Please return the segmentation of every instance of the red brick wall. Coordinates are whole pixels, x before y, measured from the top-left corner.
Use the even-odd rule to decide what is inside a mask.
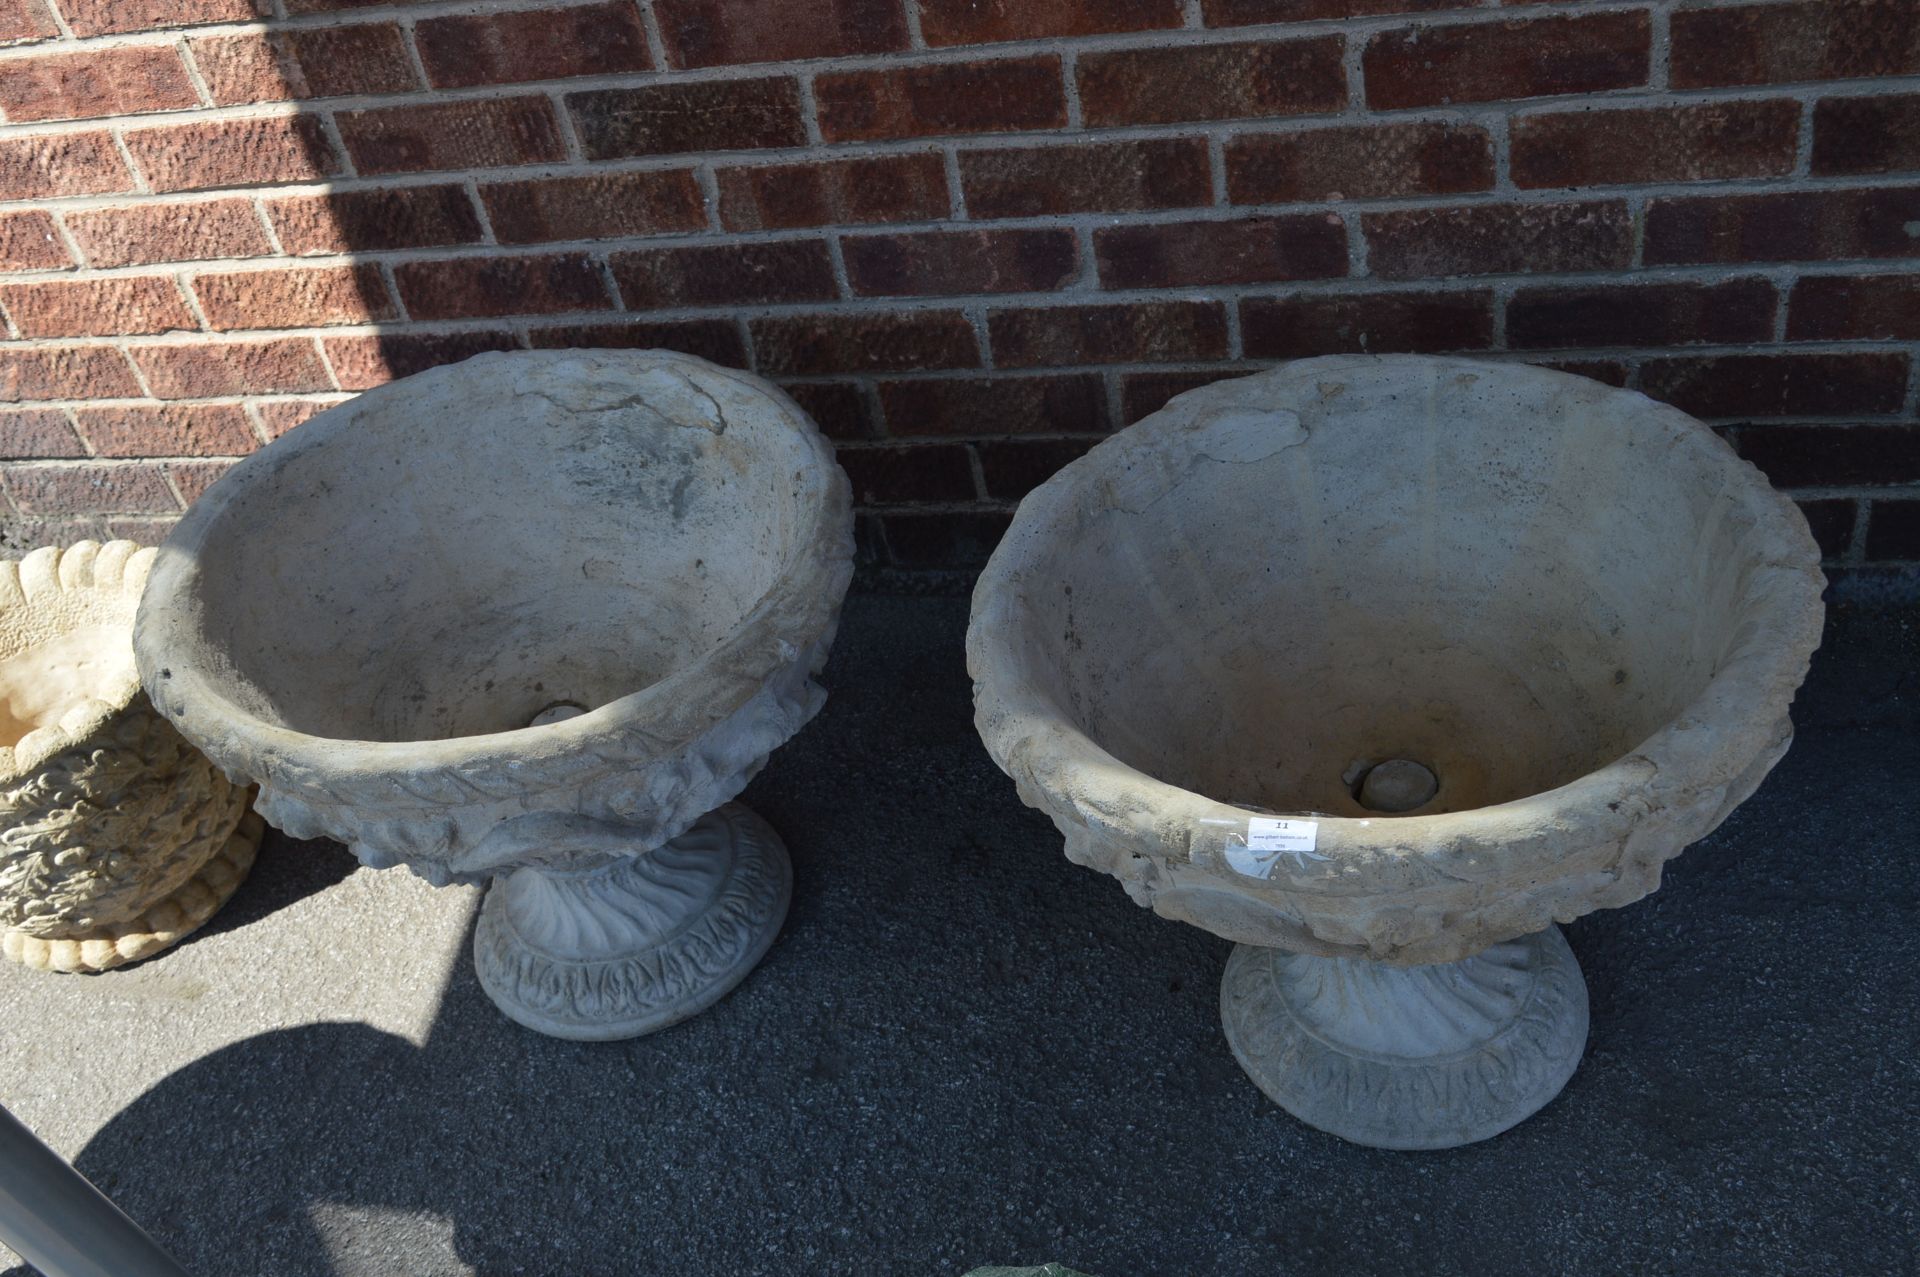
[[[1098,438],[1190,386],[1288,358],[1333,351],[1465,351],[1558,364],[1643,390],[1712,421],[1804,505],[1834,564],[1920,562],[1920,3],[1915,0],[1600,0],[1580,4],[1370,0],[489,0],[394,5],[372,0],[0,0],[0,475],[8,546],[110,533],[152,537],[230,462],[355,390],[482,350],[595,344],[671,346],[758,371],[788,387],[835,438],[858,491],[865,553],[902,566],[977,561],[1025,490]]]

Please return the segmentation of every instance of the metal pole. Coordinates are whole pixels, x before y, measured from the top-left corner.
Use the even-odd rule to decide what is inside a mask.
[[[190,1277],[186,1272],[112,1202],[4,1108],[0,1106],[0,1239],[46,1277]]]

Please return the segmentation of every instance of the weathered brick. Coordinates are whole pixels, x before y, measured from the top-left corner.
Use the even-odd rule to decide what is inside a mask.
[[[542,255],[403,263],[393,268],[394,279],[409,314],[417,320],[562,313],[611,309],[611,304],[600,271],[583,253],[555,253]]]
[[[1203,17],[1208,28],[1298,21],[1340,19],[1380,14],[1429,12],[1450,9],[1477,7],[1483,0],[1201,0]]]
[[[1717,263],[1903,257],[1920,256],[1920,188],[1782,192],[1743,196],[1671,197],[1652,200],[1647,208],[1643,251],[1646,264]]]
[[[317,119],[309,116],[282,116],[187,123],[129,131],[123,136],[129,153],[153,190],[176,191],[312,181],[335,176],[343,169]]]
[[[1816,103],[1813,125],[1812,172],[1821,175],[1860,174],[1920,170],[1920,93],[1877,97],[1829,98]]]
[[[1515,349],[1564,347],[1661,346],[1763,342],[1771,338],[1778,299],[1772,283],[1762,279],[1738,279],[1715,284],[1671,283],[1518,289],[1507,305],[1507,341]]]
[[[1506,22],[1403,29],[1375,34],[1361,55],[1368,105],[1377,109],[1397,109],[1602,91],[1644,85],[1648,80],[1651,43],[1650,22],[1645,10],[1577,15],[1558,15]]]
[[[974,293],[1042,291],[1063,287],[1077,274],[1078,256],[1074,232],[1066,229],[1034,229],[885,234],[842,237],[841,245],[851,291],[862,296],[947,295]]]
[[[656,0],[654,7],[669,63],[678,68],[884,53],[907,48],[908,40],[904,12],[899,0]]]
[[[111,277],[0,285],[0,302],[22,337],[98,336],[158,333],[176,329],[196,329],[198,325],[174,281],[166,276]]]
[[[1,468],[7,491],[23,514],[54,515],[175,512],[180,508],[158,465],[145,463],[46,465],[14,465]]]
[[[135,182],[108,133],[103,130],[0,138],[0,200],[34,200],[76,195],[117,193],[134,190]]]
[[[163,404],[151,405],[78,408],[75,415],[79,429],[99,456],[129,458],[163,456],[240,456],[259,447],[245,412],[239,405]]]
[[[509,332],[464,332],[447,334],[387,333],[365,336],[329,337],[321,341],[342,389],[362,390],[439,366],[460,362],[484,352],[519,350],[519,344]]]
[[[692,354],[729,367],[748,368],[748,358],[741,330],[732,319],[711,319],[551,325],[529,329],[529,344],[536,349],[573,348],[602,349],[666,349]]]
[[[408,105],[340,113],[336,118],[341,137],[359,172],[366,175],[495,167],[557,161],[566,155],[550,101],[542,95],[468,100],[428,105]]]
[[[267,255],[274,251],[251,201],[243,197],[155,203],[68,212],[66,226],[91,266],[110,267]]]
[[[130,347],[130,353],[153,394],[162,399],[200,398],[224,395],[329,391],[333,387],[312,337],[261,340],[155,344]]]
[[[1871,504],[1864,548],[1865,559],[1876,562],[1920,559],[1920,499],[1877,499]]]
[[[920,19],[923,36],[930,47],[1175,28],[1182,24],[1181,0],[920,0]]]
[[[0,108],[9,123],[90,118],[196,107],[200,103],[178,52],[171,46],[139,46],[90,50],[65,54],[47,54],[6,62],[6,73],[0,76]]]
[[[731,305],[832,300],[837,294],[829,252],[824,240],[810,239],[775,242],[638,250],[614,254],[609,261],[622,296],[630,310],[680,306]]]
[[[1101,283],[1108,288],[1172,287],[1207,284],[1239,284],[1337,277],[1348,273],[1346,233],[1340,218],[1330,212],[1211,221],[1103,227],[1094,232],[1094,247]]]
[[[806,142],[797,84],[790,76],[758,79],[659,84],[568,94],[565,100],[587,158],[596,160],[633,156],[800,146]]]
[[[1212,198],[1207,146],[1199,137],[1037,147],[969,150],[959,153],[958,162],[968,214],[976,218],[1019,217],[1093,212],[1145,210],[1208,205]]]
[[[1810,500],[1800,500],[1797,504],[1824,556],[1833,559],[1845,554],[1850,547],[1857,515],[1857,503],[1851,499],[1835,498],[1822,498]]]
[[[1423,122],[1304,130],[1285,134],[1244,134],[1231,139],[1224,150],[1229,199],[1237,203],[1297,202],[1457,193],[1490,190],[1495,182],[1492,138],[1478,125],[1444,122]]]
[[[310,399],[261,400],[252,405],[253,412],[268,440],[275,440],[341,401]]]
[[[878,388],[888,434],[895,436],[981,436],[1066,433],[1095,435],[1110,430],[1105,390],[1098,375],[1072,374],[1045,376],[930,378],[882,382]]]
[[[1058,127],[1066,123],[1066,104],[1059,57],[1047,55],[1010,59],[824,73],[814,81],[821,133],[829,142],[1014,131]]]
[[[1175,45],[1081,55],[1077,65],[1077,80],[1084,118],[1089,126],[1140,124],[1329,113],[1341,109],[1347,98],[1341,38],[1330,36],[1286,41]]]
[[[1227,354],[1226,312],[1218,301],[1163,301],[995,310],[989,314],[988,326],[996,367],[1056,367],[1080,364],[1222,360]]]
[[[0,460],[84,458],[88,451],[73,429],[65,412],[61,409],[44,408],[0,411]]]
[[[1582,186],[1784,176],[1794,167],[1799,127],[1800,104],[1790,100],[1665,105],[1651,109],[1558,111],[1518,117],[1511,124],[1512,180],[1520,187]]]
[[[482,237],[479,221],[464,186],[449,184],[371,189],[342,190],[269,199],[265,206],[281,244],[290,255],[332,254],[479,243]]]
[[[204,460],[200,461],[169,461],[164,469],[182,501],[189,506],[196,501],[237,463],[231,460]]]
[[[0,0],[0,46],[29,43],[57,37],[59,32],[43,0]]]
[[[1731,433],[1738,454],[1757,465],[1776,486],[1787,489],[1812,487],[1885,486],[1920,483],[1920,428],[1912,425],[1821,425],[1779,424],[1740,426]]]
[[[606,3],[502,13],[424,18],[414,25],[415,43],[431,86],[439,88],[536,81],[588,75],[605,75],[650,70],[651,60],[636,6],[623,0]]]
[[[61,0],[61,10],[75,35],[83,37],[225,22],[244,22],[272,15],[269,0]]]
[[[1791,340],[1870,340],[1875,341],[1920,340],[1920,275],[1871,275],[1863,276],[1805,276],[1794,284],[1789,301],[1787,336]]]
[[[94,540],[128,539],[140,545],[160,545],[178,522],[177,516],[112,516],[104,519],[105,534],[89,534]],[[71,521],[62,521],[61,526],[68,526]],[[87,526],[83,520],[79,526]]]
[[[1020,500],[1065,466],[1083,455],[1099,441],[1095,439],[988,440],[977,445],[985,494],[989,499]]]
[[[890,372],[925,369],[978,367],[980,354],[973,330],[962,313],[953,310],[919,311],[898,313],[842,312],[760,318],[748,321],[758,371],[767,375],[807,375],[849,372]]]
[[[1800,0],[1802,2],[1676,10],[1671,17],[1671,84],[1680,88],[1902,75],[1920,73],[1920,22],[1916,22],[1911,0]]]
[[[837,440],[866,439],[876,434],[866,398],[857,384],[850,382],[789,382],[780,387],[809,415],[827,438]]]
[[[72,254],[60,236],[50,214],[44,210],[29,209],[0,213],[0,271],[25,271],[69,268],[76,264]]]
[[[210,327],[219,331],[256,328],[286,328],[384,321],[397,317],[376,267],[364,265],[259,270],[196,275],[190,283]]]
[[[109,346],[92,345],[50,349],[46,348],[26,349],[0,347],[0,402],[133,397],[143,393],[124,354]]]
[[[651,235],[704,229],[707,223],[703,196],[691,168],[602,174],[585,177],[543,179],[490,184],[479,189],[498,242],[512,244]]]
[[[922,153],[809,163],[730,167],[717,170],[720,220],[730,230],[769,230],[837,225],[929,220],[945,217],[951,211],[945,169],[938,154]]]
[[[1561,204],[1512,204],[1384,212],[1363,215],[1370,272],[1381,278],[1407,279],[1500,273],[1579,271],[1626,268],[1632,257],[1632,219],[1623,201],[1596,201]]]
[[[1006,531],[1012,517],[1007,511],[938,512],[937,514],[891,511],[881,520],[889,561],[896,566],[914,568],[972,568],[984,564]]]
[[[1909,359],[1903,354],[1793,354],[1666,357],[1646,360],[1642,366],[1642,391],[1695,415],[1712,418],[1876,414],[1898,411],[1904,399]]]
[[[202,37],[189,42],[194,59],[216,105],[410,91],[420,87],[397,25],[387,22]]]
[[[1477,290],[1428,293],[1399,293],[1247,299],[1241,302],[1242,341],[1248,358],[1296,358],[1335,353],[1418,353],[1489,349],[1493,343],[1493,309],[1491,292]]]
[[[881,445],[838,449],[836,458],[851,482],[854,502],[861,505],[885,505],[924,502],[972,501],[976,496],[968,450],[964,446],[952,444],[922,444],[914,445]]]
[[[1159,371],[1124,374],[1121,385],[1123,424],[1130,425],[1156,412],[1175,396],[1214,382],[1246,374],[1246,370],[1233,368],[1212,368],[1192,371]]]

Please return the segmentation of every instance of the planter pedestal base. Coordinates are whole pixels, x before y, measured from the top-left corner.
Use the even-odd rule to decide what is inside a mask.
[[[1457,962],[1400,968],[1363,959],[1315,957],[1241,944],[1235,947],[1222,982],[1222,1013],[1226,1036],[1239,1063],[1269,1097],[1307,1124],[1362,1145],[1393,1149],[1445,1149],[1489,1138],[1529,1117],[1558,1094],[1578,1065],[1588,1030],[1588,996],[1575,958],[1557,928],[1550,927]]]

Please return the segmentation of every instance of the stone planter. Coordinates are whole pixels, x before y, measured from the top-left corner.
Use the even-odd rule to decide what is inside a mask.
[[[230,782],[155,712],[138,684],[131,643],[133,615],[154,552],[125,541],[36,550],[20,562],[0,562],[0,948],[11,961],[62,972],[101,971],[160,952],[205,922],[235,890],[252,864],[263,825],[249,810],[247,789]]]
[[[1584,982],[1554,923],[1634,901],[1658,887],[1662,863],[1714,828],[1764,777],[1790,742],[1789,706],[1822,629],[1818,553],[1797,510],[1697,421],[1633,393],[1529,367],[1405,356],[1320,358],[1190,392],[1075,462],[1027,498],[975,590],[968,648],[980,735],[1025,802],[1051,815],[1073,860],[1117,876],[1138,903],[1238,942],[1222,988],[1224,1026],[1237,1058],[1267,1094],[1307,1122],[1360,1143],[1396,1148],[1448,1147],[1491,1136],[1538,1110],[1572,1075],[1588,1029]]]
[[[789,399],[759,379],[663,351],[491,354],[382,387],[322,414],[237,466],[196,503],[160,551],[136,628],[140,672],[158,707],[229,772],[259,781],[261,813],[292,835],[339,838],[370,866],[404,864],[435,882],[492,880],[474,940],[480,981],[504,1012],[526,1026],[565,1038],[619,1038],[658,1029],[705,1008],[741,980],[771,943],[787,906],[790,868],[778,837],[733,798],[777,747],[815,714],[825,695],[816,684],[851,570],[849,487],[813,424]]]

